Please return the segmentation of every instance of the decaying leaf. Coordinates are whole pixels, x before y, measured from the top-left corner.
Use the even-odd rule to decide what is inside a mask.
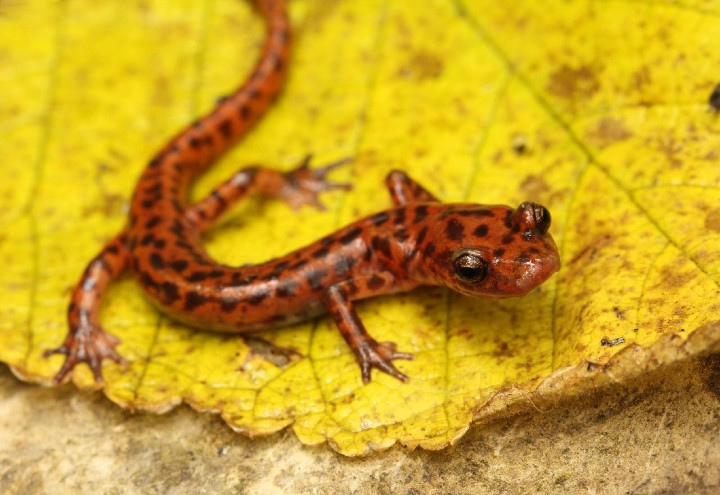
[[[355,163],[344,173],[355,190],[325,195],[328,212],[304,210],[296,214],[281,204],[247,200],[207,236],[208,248],[222,262],[237,264],[260,261],[303,245],[360,216],[391,205],[382,178],[392,168],[404,168],[444,200],[512,204],[531,199],[549,207],[563,262],[562,272],[525,298],[496,301],[469,299],[433,287],[359,304],[364,323],[378,340],[391,340],[418,357],[398,365],[412,378],[407,385],[379,373],[364,387],[353,357],[329,318],[257,335],[255,342],[193,330],[159,316],[131,280],[122,280],[110,291],[102,315],[103,326],[123,340],[119,349],[130,365],[105,364],[106,396],[122,406],[161,412],[184,400],[198,409],[220,412],[231,427],[253,436],[291,426],[304,444],[326,442],[345,455],[363,455],[396,443],[440,449],[459,437],[470,424],[641,373],[658,365],[717,348],[720,337],[720,117],[707,109],[720,62],[717,12],[706,2],[504,2],[435,0],[424,2],[292,0],[291,11],[297,39],[290,81],[284,94],[257,129],[198,184],[198,197],[247,162],[290,168],[309,151],[321,162],[351,155]],[[127,199],[146,160],[166,139],[236,85],[249,70],[262,38],[262,27],[247,3],[191,0],[94,3],[78,0],[47,5],[40,2],[0,2],[0,157],[0,262],[1,266],[0,358],[24,379],[48,384],[62,358],[43,359],[43,350],[59,345],[66,331],[64,315],[70,291],[88,259],[123,225]],[[79,387],[93,387],[89,372],[81,367],[72,378]]]

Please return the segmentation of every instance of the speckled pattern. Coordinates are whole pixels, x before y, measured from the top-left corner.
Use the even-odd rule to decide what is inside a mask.
[[[249,79],[234,94],[222,100],[213,111],[174,137],[150,162],[138,182],[132,200],[128,226],[90,262],[74,292],[68,311],[69,333],[63,345],[45,354],[66,354],[66,360],[53,381],[60,384],[78,363],[88,363],[98,383],[102,381],[101,363],[106,357],[122,364],[124,360],[114,349],[119,340],[102,329],[98,317],[102,295],[109,283],[127,269],[164,312],[178,320],[200,328],[224,332],[240,333],[287,325],[329,312],[356,356],[364,382],[369,383],[373,367],[404,381],[409,379],[392,364],[394,359],[412,359],[412,354],[397,351],[394,343],[376,341],[368,334],[353,307],[352,301],[379,295],[411,290],[420,285],[442,285],[464,294],[491,297],[521,296],[540,284],[559,268],[558,251],[548,231],[551,216],[544,207],[526,202],[516,208],[470,204],[443,204],[403,172],[392,171],[386,181],[395,208],[366,217],[291,254],[257,265],[226,267],[211,259],[202,246],[200,234],[237,201],[253,192],[282,199],[295,209],[304,205],[323,207],[317,197],[320,191],[350,186],[328,182],[325,176],[342,162],[316,169],[309,168],[309,159],[287,174],[260,167],[242,169],[196,205],[186,205],[187,191],[193,180],[255,124],[279,93],[286,75],[290,46],[290,31],[283,1],[259,1],[258,9],[267,22],[268,35],[259,60]]]

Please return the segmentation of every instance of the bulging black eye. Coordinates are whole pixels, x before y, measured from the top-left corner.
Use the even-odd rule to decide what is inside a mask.
[[[544,207],[540,205],[534,205],[534,215],[535,219],[536,227],[539,232],[543,234],[547,232],[551,224],[551,216],[548,210]]]
[[[453,264],[455,275],[458,279],[465,283],[474,284],[481,282],[487,276],[488,268],[487,262],[477,253],[472,251],[461,251],[454,258]]]

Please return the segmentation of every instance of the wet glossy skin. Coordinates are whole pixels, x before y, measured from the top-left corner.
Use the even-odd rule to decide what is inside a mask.
[[[102,382],[101,363],[105,357],[124,363],[115,350],[118,340],[102,329],[98,317],[102,296],[109,282],[128,269],[152,300],[171,317],[202,329],[239,333],[291,324],[329,312],[357,358],[364,382],[368,382],[373,367],[404,381],[408,378],[396,369],[393,359],[411,359],[413,355],[397,351],[393,343],[377,343],[367,332],[353,308],[352,301],[412,289],[420,285],[442,285],[464,294],[496,298],[525,295],[560,268],[556,246],[547,231],[550,224],[549,212],[540,206],[525,202],[517,208],[471,204],[443,204],[401,171],[391,172],[386,181],[395,207],[362,219],[299,250],[259,265],[231,267],[218,264],[204,251],[199,235],[236,202],[252,192],[282,199],[295,208],[305,205],[322,206],[317,197],[320,191],[350,186],[328,182],[324,176],[341,163],[318,169],[310,169],[307,161],[294,171],[283,173],[260,167],[242,169],[196,205],[186,205],[187,191],[194,178],[252,127],[279,92],[287,70],[290,40],[284,1],[268,0],[258,3],[268,27],[268,36],[255,72],[237,92],[222,101],[215,110],[176,136],[156,155],[142,174],[133,196],[128,227],[115,238],[90,262],[75,290],[68,311],[69,334],[62,346],[45,354],[62,353],[67,358],[54,380],[59,384],[80,361],[89,365],[97,381]]]

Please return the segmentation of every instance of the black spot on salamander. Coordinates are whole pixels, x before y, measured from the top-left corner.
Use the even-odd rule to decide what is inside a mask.
[[[175,272],[180,273],[185,270],[188,266],[188,262],[185,260],[176,260],[178,261],[174,261],[169,264],[170,268],[174,270]]]
[[[416,237],[416,244],[418,245],[422,243],[426,236],[428,231],[428,227],[423,227]]]
[[[501,243],[504,245],[512,244],[514,241],[514,235],[512,234],[507,234],[502,238]]]
[[[335,236],[331,235],[324,237],[319,241],[322,245],[327,246],[333,244],[336,240]]]
[[[143,209],[148,209],[150,208],[157,202],[158,198],[150,198],[152,199],[147,199],[142,201],[140,204]]]
[[[162,239],[157,239],[153,244],[154,247],[161,250],[165,248],[166,246],[166,241]]]
[[[159,155],[155,157],[150,161],[148,166],[151,168],[157,168],[163,161],[163,155]]]
[[[487,225],[485,224],[481,224],[473,231],[473,235],[476,237],[480,238],[485,237],[488,233],[489,230]]]
[[[208,301],[207,297],[198,293],[194,291],[188,291],[185,297],[184,306],[184,310],[190,311],[204,304]]]
[[[277,36],[280,41],[282,44],[286,44],[289,40],[290,36],[288,30],[284,29],[277,32]]]
[[[406,210],[405,208],[401,208],[397,210],[396,209],[395,217],[393,221],[394,225],[404,225],[406,222]]]
[[[338,239],[342,245],[346,245],[351,243],[357,238],[358,238],[362,231],[361,227],[354,227]]]
[[[332,309],[330,313],[332,317],[335,322],[339,322],[343,321],[343,317],[339,310],[335,309]]]
[[[501,248],[498,248],[493,251],[493,255],[495,258],[499,258],[502,257],[505,252],[505,249]]]
[[[329,248],[325,247],[321,247],[312,253],[312,257],[316,259],[318,259],[326,257],[329,253],[330,252]]]
[[[269,292],[267,288],[263,287],[264,288],[260,288],[247,298],[250,305],[256,306],[263,302],[269,295]]]
[[[157,269],[161,269],[165,267],[165,263],[162,257],[159,253],[153,252],[150,256],[150,263],[153,268]]]
[[[463,210],[457,210],[455,213],[460,216],[469,217],[492,217],[494,216],[492,212],[488,210],[470,209]]]
[[[281,298],[290,297],[296,294],[298,286],[298,283],[294,280],[287,280],[280,283],[275,292],[276,296]]]
[[[446,233],[449,238],[456,241],[464,240],[464,227],[457,219],[453,218],[448,221],[446,228]]]
[[[151,229],[155,227],[161,223],[162,221],[162,217],[158,215],[154,216],[152,216],[145,224],[145,228],[147,229]]]
[[[373,250],[369,247],[367,247],[364,254],[364,260],[366,261],[370,261],[373,257]]]
[[[250,99],[258,99],[261,95],[261,91],[256,87],[252,87],[248,89],[248,95]]]
[[[111,254],[116,255],[119,253],[119,248],[115,245],[110,245],[105,248],[105,250],[106,252]]]
[[[135,273],[139,273],[140,271],[140,263],[138,258],[137,257],[133,257],[132,262],[132,268]]]
[[[187,280],[191,282],[201,282],[207,280],[209,274],[205,271],[197,271],[188,275]]]
[[[528,263],[530,260],[530,258],[526,252],[522,253],[516,257],[514,261],[517,263],[524,264]]]
[[[275,271],[279,273],[286,269],[290,264],[289,261],[284,261],[277,263],[274,267],[274,271]]]
[[[172,304],[180,299],[179,289],[175,284],[165,281],[160,286],[160,296],[165,304]]]
[[[241,105],[239,108],[239,114],[241,118],[241,119],[245,121],[249,119],[251,114],[251,110],[249,106],[247,105]]]
[[[212,197],[214,198],[221,208],[225,208],[226,204],[226,200],[221,196],[217,190],[216,190],[212,192]]]
[[[188,141],[191,148],[197,150],[201,148],[203,144],[203,141],[199,138],[195,136],[191,136]]]
[[[179,219],[175,218],[173,221],[173,225],[170,227],[170,231],[175,234],[175,235],[180,237],[184,236],[184,227],[182,223]]]
[[[345,285],[345,288],[347,292],[350,296],[357,294],[358,290],[358,289],[354,282],[350,282]]]
[[[387,222],[389,218],[389,213],[387,212],[381,212],[371,217],[371,222],[376,226],[380,226]]]
[[[175,246],[182,249],[193,252],[193,246],[183,240],[179,240],[175,242]]]
[[[220,303],[220,308],[222,312],[228,313],[232,312],[236,309],[240,302],[240,298],[229,296],[231,297],[221,297],[219,301]]]
[[[244,274],[241,272],[232,272],[231,275],[231,280],[233,284],[238,285],[244,285],[249,283],[253,280],[248,280],[249,276]]]
[[[300,260],[287,268],[290,270],[296,270],[301,268],[307,265],[308,261],[304,259],[300,259]]]
[[[189,253],[194,263],[200,266],[210,266],[213,264],[207,260],[199,253],[191,248],[189,249],[190,253]]]
[[[507,211],[505,216],[503,220],[503,223],[507,229],[513,229],[512,220],[513,211],[511,210],[508,211]]]
[[[221,270],[202,271],[197,271],[190,274],[187,278],[188,281],[193,282],[200,282],[206,280],[210,278],[218,278],[223,276],[225,271]]]
[[[428,207],[425,205],[420,205],[415,208],[414,212],[415,216],[413,220],[413,223],[418,223],[425,219],[427,217],[428,213]]]
[[[152,288],[156,290],[158,289],[159,285],[148,273],[142,271],[140,272],[139,272],[141,280],[141,282],[145,287]]]
[[[398,240],[400,241],[404,241],[410,238],[410,236],[405,229],[399,229],[393,233],[393,237]]]
[[[529,253],[535,255],[541,254],[539,253],[541,252],[538,248],[534,247],[530,247],[528,250]]]
[[[369,280],[368,280],[366,285],[369,290],[376,290],[385,285],[385,281],[380,277],[377,275],[372,275]]]
[[[232,125],[232,121],[228,119],[226,119],[219,124],[218,129],[221,133],[225,139],[230,139],[232,136],[233,130]]]
[[[428,244],[424,246],[423,250],[423,254],[426,256],[431,256],[435,251],[435,247],[433,243],[429,242]]]
[[[161,182],[157,182],[152,185],[144,190],[144,194],[145,194],[151,197],[154,197],[161,193],[162,189],[162,184]]]
[[[350,271],[356,262],[355,258],[342,256],[336,259],[334,269],[335,267],[335,271],[338,275],[342,275]]]
[[[313,290],[318,290],[323,288],[322,284],[322,280],[327,276],[327,271],[322,269],[317,269],[309,272],[306,275],[307,280]]]
[[[147,246],[154,243],[155,239],[154,234],[152,233],[147,233],[142,237],[140,241],[140,245],[145,246]]]
[[[391,258],[391,252],[389,240],[385,238],[380,236],[374,236],[371,240],[371,246],[376,252],[380,252],[386,256]]]
[[[184,205],[177,199],[174,198],[172,201],[172,206],[175,211],[179,213],[182,213],[185,209]]]
[[[272,61],[273,65],[273,69],[276,73],[277,72],[281,71],[283,67],[283,61],[281,57],[276,53],[274,53]]]

